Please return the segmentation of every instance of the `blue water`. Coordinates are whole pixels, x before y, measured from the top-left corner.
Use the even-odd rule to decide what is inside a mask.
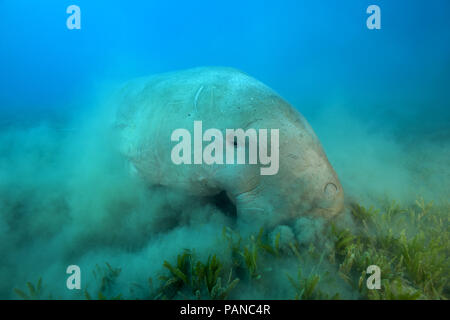
[[[126,79],[137,76],[206,65],[221,65],[239,68],[268,84],[290,101],[301,99],[317,105],[328,99],[353,99],[358,102],[358,108],[374,103],[389,109],[417,109],[432,108],[433,113],[446,113],[449,92],[445,89],[449,79],[449,56],[450,50],[448,13],[449,1],[376,1],[382,10],[382,30],[367,30],[365,23],[368,16],[365,10],[372,1],[268,1],[263,4],[259,1],[136,1],[131,4],[121,1],[76,1],[82,12],[82,30],[68,30],[65,23],[68,16],[64,10],[74,1],[41,1],[37,3],[19,1],[1,1],[0,37],[1,45],[0,60],[2,89],[0,98],[3,106],[37,108],[70,108],[71,103],[103,79]]]
[[[216,1],[130,1],[46,0],[40,1],[0,0],[0,247],[5,263],[0,268],[0,298],[14,297],[12,289],[42,275],[51,281],[57,279],[71,252],[78,250],[77,259],[90,267],[105,260],[132,261],[123,282],[142,276],[141,262],[154,255],[178,250],[183,239],[191,234],[188,227],[149,244],[143,237],[124,240],[124,246],[143,246],[144,250],[134,255],[116,244],[124,234],[105,236],[108,228],[119,228],[122,223],[115,220],[107,227],[85,234],[83,230],[103,220],[114,196],[125,192],[124,202],[140,202],[138,212],[145,212],[144,194],[128,194],[129,188],[120,184],[122,176],[110,176],[116,167],[112,163],[104,172],[96,170],[104,164],[103,150],[88,144],[84,128],[92,126],[93,116],[84,116],[101,104],[110,87],[139,76],[203,66],[230,66],[241,70],[270,86],[304,115],[317,133],[349,197],[370,204],[385,196],[408,203],[420,195],[436,201],[449,200],[450,114],[450,2],[446,0],[420,1],[415,0],[285,1],[238,0]],[[76,3],[81,9],[81,30],[68,30],[66,7]],[[381,9],[381,30],[368,30],[366,7],[376,3]],[[141,220],[133,215],[130,228],[138,233]],[[203,248],[205,239],[191,239],[191,245]],[[163,202],[164,195],[156,194],[152,202]],[[212,238],[215,232],[212,226],[204,238]],[[59,295],[65,298],[67,293],[62,288]],[[154,212],[163,209],[152,206]]]

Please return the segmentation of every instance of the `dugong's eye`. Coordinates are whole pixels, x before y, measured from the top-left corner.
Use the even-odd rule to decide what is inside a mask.
[[[227,137],[227,142],[229,145],[233,145],[235,149],[236,148],[238,147],[238,143],[237,139],[233,137],[234,138],[229,137],[228,139]]]

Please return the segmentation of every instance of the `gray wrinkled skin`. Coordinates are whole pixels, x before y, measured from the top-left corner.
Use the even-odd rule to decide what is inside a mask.
[[[150,184],[177,188],[196,196],[212,196],[224,190],[236,206],[239,224],[262,226],[273,226],[287,224],[304,215],[309,215],[330,218],[339,213],[343,207],[343,189],[315,134],[303,116],[272,90],[257,80],[235,69],[227,68],[207,67],[157,75],[131,81],[120,92],[118,101],[119,105],[116,123],[120,136],[120,150],[129,160],[139,175]],[[174,165],[171,160],[171,151],[176,142],[170,141],[173,130],[180,128],[188,129],[193,137],[193,120],[203,120],[203,132],[210,128],[220,129],[225,137],[225,129],[249,128],[280,129],[279,173],[271,176],[260,176],[259,165]]]

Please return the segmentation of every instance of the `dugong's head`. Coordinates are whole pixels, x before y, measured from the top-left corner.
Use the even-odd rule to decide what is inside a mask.
[[[318,216],[326,218],[332,218],[342,211],[344,203],[344,193],[340,182],[333,168],[329,162],[320,142],[310,126],[300,113],[292,109],[288,115],[284,125],[280,129],[280,141],[279,152],[280,166],[278,175],[273,177],[283,191],[283,197],[287,204],[285,209],[290,217],[296,217],[299,215],[305,215]],[[266,179],[270,179],[269,175]]]
[[[234,125],[239,124],[245,130],[252,128],[257,130],[262,129],[268,129],[269,143],[267,149],[271,150],[272,139],[269,131],[274,128],[279,130],[278,169],[277,174],[267,175],[261,175],[261,167],[277,166],[276,164],[264,165],[259,163],[256,170],[253,166],[240,167],[235,166],[228,168],[230,180],[227,184],[227,191],[236,204],[238,216],[246,222],[254,224],[259,221],[263,224],[272,226],[293,221],[298,217],[306,215],[325,218],[332,218],[342,211],[344,203],[344,195],[342,186],[321,145],[315,133],[305,119],[300,113],[277,94],[258,81],[241,74],[239,85],[229,88],[227,105]],[[248,144],[242,146],[236,143],[234,137],[227,137],[227,144],[234,144],[236,149],[243,147],[248,151],[251,138],[247,140]]]

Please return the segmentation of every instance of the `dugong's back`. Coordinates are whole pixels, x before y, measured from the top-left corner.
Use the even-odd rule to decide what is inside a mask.
[[[204,128],[216,128],[220,129],[245,127],[257,110],[259,118],[271,118],[283,111],[279,105],[275,108],[261,108],[272,100],[274,105],[279,102],[279,96],[264,84],[240,71],[232,68],[220,67],[203,67],[187,70],[167,73],[140,78],[128,82],[121,91],[116,125],[120,130],[121,141],[120,149],[131,161],[136,168],[150,183],[183,187],[201,194],[211,194],[211,188],[199,192],[192,187],[193,177],[203,178],[209,175],[208,170],[199,173],[198,168],[182,167],[178,168],[174,166],[170,159],[171,149],[170,136],[174,129],[181,128],[191,129],[195,120],[201,120]],[[285,105],[284,112],[292,112]],[[169,175],[164,172],[169,169],[173,174]]]

